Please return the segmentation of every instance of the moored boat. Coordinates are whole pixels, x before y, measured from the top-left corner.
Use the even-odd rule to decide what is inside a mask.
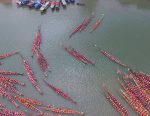
[[[35,3],[34,8],[36,9],[40,9],[42,5],[41,4],[41,0],[40,0],[36,2]]]
[[[62,5],[64,6],[68,5],[67,4],[65,0],[61,0]]]
[[[29,3],[29,0],[19,0],[16,2],[17,6],[21,6],[26,5]]]
[[[59,10],[60,4],[60,0],[56,0],[55,3],[56,10]]]
[[[48,9],[48,8],[50,5],[50,1],[49,0],[47,1],[43,4],[42,3],[42,7],[40,9],[41,12],[43,12]]]
[[[67,4],[70,4],[70,0],[65,0]]]
[[[55,0],[51,0],[51,5],[50,6],[52,10],[55,8]]]
[[[21,5],[21,1],[17,0],[19,1],[16,1],[17,6],[20,7]]]
[[[34,8],[33,7],[35,4],[36,3],[32,0],[29,2],[30,3],[26,5],[30,8]]]
[[[75,1],[76,0],[69,0],[71,4],[72,2],[74,5]]]

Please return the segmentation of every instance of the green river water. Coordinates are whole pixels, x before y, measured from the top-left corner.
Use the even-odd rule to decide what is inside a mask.
[[[147,73],[150,73],[150,31],[150,1],[146,0],[81,0],[87,4],[84,8],[76,5],[70,5],[65,9],[61,8],[59,12],[51,12],[51,9],[48,9],[46,14],[41,15],[39,11],[34,10],[30,10],[27,8],[17,8],[15,3],[8,4],[0,3],[0,54],[9,52],[18,49],[28,60],[35,73],[44,95],[42,96],[33,88],[27,76],[21,77],[11,77],[16,78],[27,84],[27,87],[18,87],[19,90],[23,92],[26,97],[35,98],[46,104],[51,104],[58,107],[66,107],[85,112],[87,116],[119,116],[119,115],[105,98],[101,90],[102,83],[105,83],[109,89],[122,103],[130,112],[132,116],[138,116],[123,99],[118,92],[120,86],[117,80],[118,76],[115,71],[118,69],[127,70],[110,61],[102,55],[100,53],[99,48],[106,50],[118,57],[123,62],[134,69],[143,71]],[[37,26],[41,24],[42,40],[41,49],[48,61],[52,70],[47,79],[52,84],[70,94],[73,99],[77,101],[76,105],[62,98],[45,85],[41,78],[44,76],[38,65],[36,57],[31,60],[31,51],[33,40],[37,32]],[[62,45],[70,46],[76,49],[96,63],[96,66],[89,65],[85,65],[82,63],[77,61],[62,49]],[[12,57],[1,61],[3,64],[0,69],[22,72],[24,72],[20,57],[16,55]],[[90,16],[93,11],[95,13],[95,17],[86,30],[81,33],[77,34],[70,39],[69,40],[69,35],[75,27],[81,23],[84,19],[86,17]],[[91,34],[88,32],[96,20],[104,13],[105,15],[104,20],[99,28]],[[8,108],[15,109],[6,99],[0,98],[0,102],[7,104]],[[27,108],[21,107],[22,110]]]

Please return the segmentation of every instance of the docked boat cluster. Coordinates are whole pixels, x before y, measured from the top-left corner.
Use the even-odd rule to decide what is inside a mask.
[[[53,10],[59,10],[61,4],[63,6],[61,7],[67,8],[65,7],[69,4],[74,4],[75,2],[75,0],[18,0],[16,3],[18,7],[25,6],[31,8],[33,8],[38,9],[42,12],[46,11],[49,7]],[[78,5],[81,5],[79,2]]]

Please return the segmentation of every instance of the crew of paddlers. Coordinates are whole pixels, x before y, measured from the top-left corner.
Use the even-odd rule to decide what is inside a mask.
[[[93,12],[90,17],[86,19],[86,17],[82,22],[82,23],[75,28],[69,36],[69,38],[70,38],[77,33],[80,33],[87,28],[87,27],[91,22],[95,15],[94,16],[94,12]],[[93,26],[91,30],[88,31],[91,33],[99,27],[104,17],[104,14],[100,14],[103,15],[99,18],[97,20]]]
[[[17,108],[21,107],[20,106],[20,104],[29,109],[33,111],[34,111],[34,113],[30,113],[26,111],[21,111],[11,110],[9,109],[4,105],[0,102],[0,116],[45,116],[61,116],[62,114],[79,115],[84,115],[84,112],[80,112],[69,108],[56,108],[52,106],[54,105],[47,105],[35,99],[24,97],[24,94],[19,91],[16,86],[16,85],[25,86],[25,83],[23,83],[20,81],[16,79],[12,79],[11,76],[24,76],[25,74],[29,77],[28,78],[35,89],[42,95],[43,95],[43,93],[38,83],[38,81],[29,63],[25,57],[17,50],[16,51],[5,54],[0,55],[0,59],[3,60],[6,58],[10,57],[13,55],[18,54],[21,58],[25,73],[21,73],[13,71],[1,70],[0,71],[0,96],[7,99],[9,101]],[[36,55],[39,66],[41,69],[46,78],[48,76],[48,72],[51,72],[48,62],[44,56],[40,48],[41,40],[41,35],[40,28],[39,26],[37,34],[34,40],[33,41],[33,46],[31,50],[32,57],[30,58],[33,58],[36,53]],[[76,104],[76,101],[75,101],[71,98],[69,94],[66,93],[62,90],[56,87],[48,82],[44,79],[43,80],[47,86],[51,88],[52,90],[58,94],[63,98],[71,102],[72,103]],[[49,111],[50,112],[58,113],[57,114],[53,114],[45,113]],[[88,60],[85,58],[84,58],[84,59]],[[79,56],[82,57],[84,56]]]
[[[22,105],[27,108],[33,111],[31,114],[27,111],[15,110],[11,110],[7,108],[4,104],[0,102],[0,116],[55,116],[59,116],[67,114],[68,115],[83,115],[86,113],[67,108],[59,108],[52,105],[45,104],[38,100],[31,98],[25,97],[23,93],[18,90],[16,85],[26,86],[26,84],[16,79],[11,78],[11,76],[22,76],[27,75],[31,83],[38,93],[39,91],[40,95],[44,94],[33,71],[26,57],[21,54],[19,50],[17,50],[12,52],[0,55],[0,66],[4,65],[3,64],[3,60],[14,55],[19,55],[21,59],[25,72],[23,73],[14,71],[0,70],[0,96],[7,99],[9,101],[17,108],[18,108]],[[129,68],[129,66],[123,63],[116,57],[107,51],[100,49],[100,53],[106,57],[111,61],[121,66],[126,69],[128,69],[128,74],[120,70],[117,70],[117,74],[120,76],[118,80],[122,88],[119,91],[120,94],[125,100],[132,108],[136,112],[141,116],[150,116],[150,75],[146,74],[142,72],[138,72]],[[42,39],[41,31],[41,27],[39,25],[36,37],[33,41],[33,45],[31,49],[31,58],[36,57],[40,68],[44,76],[48,78],[48,75],[52,70],[40,47]],[[129,112],[122,104],[108,89],[105,84],[102,87],[104,95],[118,113],[122,116],[131,116]],[[91,60],[77,50],[73,48],[62,45],[62,47],[67,53],[78,61],[83,62],[81,63],[88,64],[94,66],[97,64]],[[58,88],[46,80],[46,78],[43,78],[44,83],[56,93],[60,95],[62,98],[67,100],[76,105],[77,101],[72,98],[69,94]],[[78,32],[81,32],[85,30],[94,17],[94,12],[90,17],[86,19],[78,26],[74,30],[69,37],[70,38]],[[30,7],[39,7],[34,1],[25,0],[21,0],[16,4],[21,5],[27,5]],[[56,0],[54,1],[45,0],[44,2],[40,0],[41,1],[35,1],[42,5],[41,7],[47,8],[46,4],[51,5],[53,2],[57,6],[59,1]],[[99,27],[104,17],[104,13],[100,18],[98,18],[92,28],[89,32],[91,33]],[[66,4],[70,2],[74,3],[74,0],[61,0],[62,4]],[[54,114],[46,113],[48,112],[56,113]],[[45,3],[45,7],[43,5]],[[84,4],[79,4],[82,5]]]
[[[41,12],[42,13],[46,11],[49,7],[53,10],[59,10],[61,5],[62,5],[63,8],[67,8],[65,7],[70,4],[75,4],[75,0],[17,0],[16,4],[17,4],[18,7],[23,7],[25,6],[31,8],[29,9],[33,8],[37,10],[40,10]],[[76,4],[80,6],[84,6],[86,4],[77,2]]]
[[[119,92],[121,95],[125,100],[131,107],[131,108],[141,116],[149,116],[150,114],[150,98],[149,94],[150,86],[150,75],[148,75],[142,72],[138,72],[134,71],[133,70],[129,68],[128,71],[128,73],[125,73],[120,70],[117,70],[117,75],[118,73],[121,77],[118,78],[118,80],[121,86],[124,90],[120,89]],[[116,111],[120,113],[121,116],[132,116],[128,113],[130,112],[121,104],[117,98],[110,93],[106,87],[106,85],[104,86],[103,84],[103,89],[105,93],[105,96],[111,104],[116,110]],[[123,111],[124,109],[124,113]]]

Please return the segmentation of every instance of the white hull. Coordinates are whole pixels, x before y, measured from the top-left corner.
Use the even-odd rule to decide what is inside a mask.
[[[45,4],[44,3],[40,9],[40,11],[42,11],[46,10],[49,6],[50,2],[48,0]]]
[[[62,4],[62,5],[66,6],[67,4],[65,0],[61,0]]]
[[[50,7],[52,8],[50,9],[54,9],[55,5],[55,0],[52,0],[51,3]]]

